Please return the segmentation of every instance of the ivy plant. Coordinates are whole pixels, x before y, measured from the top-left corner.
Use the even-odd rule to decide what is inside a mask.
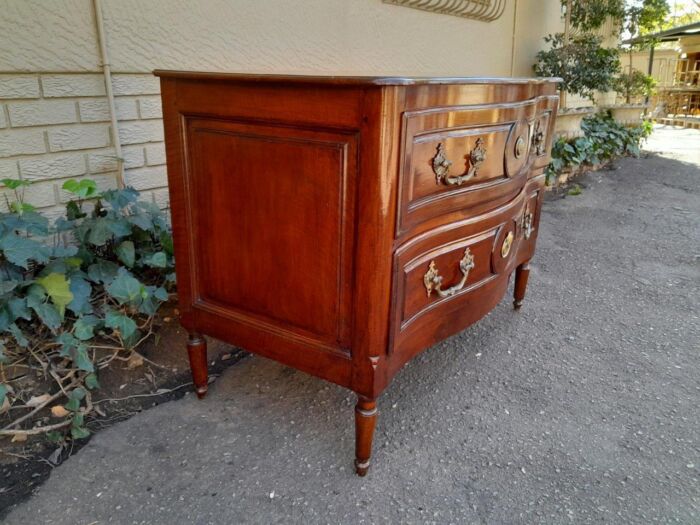
[[[151,323],[160,305],[168,299],[168,291],[174,284],[174,264],[172,239],[166,217],[156,204],[139,200],[139,193],[131,188],[99,192],[93,180],[68,180],[62,188],[74,197],[66,205],[66,214],[51,225],[46,217],[24,202],[23,190],[29,184],[25,181],[7,179],[0,182],[14,192],[15,199],[7,204],[8,211],[0,214],[0,362],[27,361],[36,363],[58,381],[61,390],[70,385],[65,406],[68,415],[61,428],[69,428],[73,438],[85,437],[87,433],[84,423],[89,392],[98,386],[97,372],[120,351],[131,351],[150,334]],[[0,408],[12,397],[13,385],[0,383]]]
[[[551,182],[552,178],[566,169],[583,165],[598,165],[620,156],[627,155],[639,156],[641,144],[652,132],[652,122],[644,121],[641,126],[627,127],[615,121],[610,112],[608,111],[584,119],[582,123],[583,136],[570,140],[561,137],[553,143],[551,155],[551,161],[546,171],[547,181]]]

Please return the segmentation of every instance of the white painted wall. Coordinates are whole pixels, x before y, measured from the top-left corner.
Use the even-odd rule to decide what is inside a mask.
[[[176,69],[243,72],[369,75],[532,76],[531,65],[546,33],[559,30],[560,0],[509,0],[502,18],[489,23],[394,6],[373,0],[102,0],[107,45],[109,51],[127,181],[162,206],[167,206],[166,176],[158,82],[151,74],[152,69]],[[66,178],[91,176],[104,188],[115,185],[116,163],[99,54],[92,0],[0,0],[0,177],[20,177],[33,180],[27,200],[51,213],[60,214],[65,197],[59,188]]]

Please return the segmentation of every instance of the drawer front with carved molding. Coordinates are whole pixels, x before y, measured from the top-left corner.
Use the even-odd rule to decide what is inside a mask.
[[[404,133],[403,154],[401,166],[400,206],[398,228],[399,236],[416,225],[434,217],[482,203],[486,200],[508,200],[517,194],[524,185],[531,160],[530,156],[532,124],[535,120],[536,100],[519,103],[482,107],[443,108],[405,113],[403,119]]]
[[[454,327],[455,322],[469,324],[487,313],[493,307],[488,304],[493,294],[493,288],[503,287],[518,260],[516,255],[524,238],[523,224],[528,194],[522,190],[518,196],[507,204],[478,217],[441,227],[422,234],[407,242],[397,250],[394,263],[395,306],[393,324],[394,348],[410,347],[418,341],[424,342],[440,339],[440,325]]]

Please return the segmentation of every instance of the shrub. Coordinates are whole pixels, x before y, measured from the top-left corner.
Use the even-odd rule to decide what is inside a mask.
[[[612,89],[613,81],[620,68],[619,55],[617,49],[608,49],[601,46],[601,37],[589,34],[576,35],[571,37],[569,44],[564,44],[564,35],[560,33],[546,36],[544,40],[552,46],[549,50],[537,52],[537,62],[534,66],[535,73],[539,76],[559,77],[563,79],[561,89],[593,100],[595,91],[608,91]]]
[[[626,103],[630,103],[633,98],[642,96],[647,97],[652,95],[657,82],[653,77],[635,69],[629,72],[624,73],[615,78],[613,85],[615,91],[625,98]]]
[[[84,425],[85,409],[80,407],[90,402],[89,390],[98,386],[97,373],[123,350],[131,351],[150,335],[153,317],[161,304],[168,299],[168,288],[174,284],[172,240],[165,216],[155,204],[138,200],[138,192],[130,188],[99,193],[92,180],[68,181],[62,187],[75,197],[67,203],[65,217],[59,218],[54,225],[23,200],[24,181],[6,179],[1,182],[14,192],[14,202],[7,202],[9,211],[0,216],[0,363],[24,362],[30,368],[41,370],[46,377],[54,377],[68,397],[65,407],[69,415],[54,428],[70,428],[72,438],[88,435]],[[11,383],[0,384],[0,407],[16,398]]]

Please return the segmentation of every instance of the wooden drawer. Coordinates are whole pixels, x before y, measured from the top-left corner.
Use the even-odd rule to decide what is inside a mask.
[[[519,249],[524,240],[523,219],[529,194],[522,190],[511,202],[488,213],[459,223],[447,225],[422,234],[401,246],[396,252],[394,260],[394,294],[395,300],[392,333],[392,347],[401,351],[415,349],[432,344],[478,320],[495,306],[503,295],[509,275],[519,262]]]
[[[441,216],[445,217],[444,223],[455,219],[448,214],[476,207],[487,210],[489,201],[495,207],[514,198],[524,186],[531,166],[545,154],[549,138],[549,98],[543,97],[515,103],[479,106],[446,107],[406,112],[403,116],[403,143],[400,170],[400,190],[397,229],[398,238],[419,224]]]

